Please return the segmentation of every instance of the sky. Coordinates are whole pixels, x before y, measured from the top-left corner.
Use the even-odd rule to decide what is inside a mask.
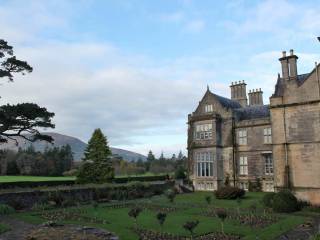
[[[320,61],[320,44],[315,38],[320,35],[320,1],[269,0],[261,1],[161,0],[27,0],[0,0],[0,39],[4,39],[12,45],[17,57],[28,62],[35,69],[31,74],[16,77],[12,84],[2,80],[0,88],[1,104],[24,102],[34,102],[45,107],[56,114],[53,120],[56,125],[55,132],[73,136],[87,142],[95,128],[101,128],[106,135],[111,146],[139,152],[146,155],[150,148],[157,156],[163,151],[167,157],[182,150],[186,154],[187,130],[187,115],[195,110],[208,85],[211,91],[226,97],[230,96],[229,86],[233,81],[245,80],[248,89],[262,88],[264,92],[264,102],[268,103],[277,79],[277,73],[281,71],[278,59],[283,51],[293,49],[298,56],[298,73],[306,73],[312,70],[315,61]]]

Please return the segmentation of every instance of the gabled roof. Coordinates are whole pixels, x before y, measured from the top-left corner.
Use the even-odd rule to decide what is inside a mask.
[[[278,75],[278,79],[275,87],[275,91],[272,97],[278,97],[283,96],[284,86],[284,79],[279,76]],[[310,73],[305,73],[307,74],[303,74],[297,75],[297,82],[298,86],[300,86],[307,80],[310,75]]]
[[[234,100],[229,99],[215,94],[210,92],[218,101],[223,107],[228,108],[234,109],[241,108],[241,107],[240,103]]]
[[[235,109],[234,111],[236,119],[240,121],[243,120],[248,120],[252,119],[265,118],[270,117],[270,114],[269,105],[264,105],[260,106],[249,106],[241,108]]]
[[[305,74],[301,74],[297,76],[297,81],[299,86],[301,86],[309,76],[311,74],[309,73]]]

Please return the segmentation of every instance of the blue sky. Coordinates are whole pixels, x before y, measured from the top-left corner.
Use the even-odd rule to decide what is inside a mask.
[[[281,70],[278,60],[282,50],[294,49],[299,57],[298,72],[302,73],[309,72],[320,58],[320,46],[315,37],[320,35],[320,1],[299,1],[271,0],[265,1],[153,0],[136,0],[40,1],[8,1],[0,0],[0,22],[1,36],[14,46],[17,56],[28,61],[34,68],[34,72],[27,76],[17,76],[15,83],[4,83],[1,87],[1,103],[36,102],[55,112],[56,131],[78,137],[87,142],[94,128],[100,127],[108,137],[111,145],[146,154],[151,148],[158,156],[162,150],[167,156],[186,148],[186,126],[187,114],[193,111],[201,98],[208,83],[211,90],[223,96],[229,96],[229,86],[232,81],[245,80],[249,89],[261,87],[264,91],[264,99],[266,103],[273,90],[277,74]]]

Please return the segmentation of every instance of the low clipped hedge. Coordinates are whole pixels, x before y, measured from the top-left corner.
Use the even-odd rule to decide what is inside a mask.
[[[289,213],[294,212],[300,210],[300,206],[299,202],[292,192],[288,190],[284,190],[277,193],[269,193],[264,196],[262,200],[263,204],[267,207],[269,207],[273,209],[273,211],[280,213]]]
[[[114,183],[121,183],[134,182],[138,181],[143,182],[162,181],[164,181],[168,179],[168,176],[166,175],[157,175],[155,176],[138,176],[120,177],[115,178],[111,181]]]
[[[75,180],[51,180],[47,181],[28,181],[10,182],[4,182],[0,183],[0,189],[4,189],[21,188],[27,188],[46,187],[50,187],[64,185],[68,186],[73,185],[75,184]]]
[[[25,188],[48,187],[61,186],[69,186],[74,185],[76,184],[76,180],[51,180],[49,181],[30,181],[8,182],[1,182],[0,185],[0,189]],[[157,176],[143,176],[121,177],[115,178],[111,181],[114,183],[118,183],[139,182],[163,181],[167,180],[167,175],[159,175]]]
[[[245,194],[245,190],[236,187],[226,186],[219,189],[214,192],[216,198],[219,199],[233,199],[242,198]]]

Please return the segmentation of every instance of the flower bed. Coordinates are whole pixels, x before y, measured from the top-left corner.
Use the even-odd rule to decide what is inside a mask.
[[[263,228],[268,226],[278,221],[279,219],[280,218],[272,214],[259,215],[254,213],[240,213],[240,214],[236,211],[231,209],[227,210],[227,219],[236,220],[242,225],[246,225],[257,228]],[[211,209],[206,211],[202,214],[205,216],[212,217],[217,217],[216,210],[217,209]]]
[[[155,240],[153,239],[162,240],[187,240],[191,238],[188,236],[180,236],[168,233],[149,230],[140,228],[134,228],[133,230],[139,237],[139,239],[144,240]],[[211,232],[193,237],[193,239],[198,240],[238,240],[242,237],[241,236],[226,234],[224,234],[220,232]]]
[[[83,215],[87,213],[85,211],[78,209],[80,210],[68,211],[64,210],[50,211],[37,214],[35,214],[46,220],[51,223],[54,223],[64,221],[76,221],[89,223],[102,224],[110,224],[106,220],[102,220],[95,217],[91,217],[85,216]]]
[[[112,233],[102,230],[94,228],[82,227],[70,225],[64,225],[46,226],[44,225],[32,231],[27,235],[26,240],[38,240],[57,239],[80,240],[78,239],[95,240],[118,240],[119,238]]]

